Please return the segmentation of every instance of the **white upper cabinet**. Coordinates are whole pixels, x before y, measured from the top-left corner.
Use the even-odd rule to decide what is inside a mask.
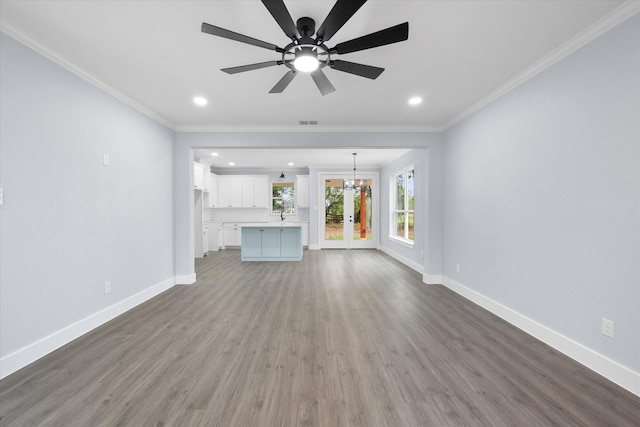
[[[205,166],[199,163],[195,162],[194,163],[194,189],[199,190],[204,190],[205,184],[205,175],[204,177]]]
[[[228,175],[218,175],[218,207],[242,207],[242,198],[241,194],[242,190],[242,183],[238,176]]]
[[[296,198],[296,203],[298,208],[309,208],[309,175],[296,175],[296,186],[295,190]]]
[[[264,208],[268,207],[269,185],[268,176],[241,176],[242,188],[242,207],[251,207]]]
[[[218,176],[212,173],[208,173],[208,193],[205,198],[208,207],[218,207]]]
[[[217,198],[217,207],[228,208],[226,207],[263,208],[267,208],[269,203],[269,180],[267,175],[218,175]]]

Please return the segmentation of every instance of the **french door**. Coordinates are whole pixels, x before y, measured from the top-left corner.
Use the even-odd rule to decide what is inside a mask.
[[[320,182],[323,186],[320,196],[325,200],[319,205],[325,207],[320,211],[319,243],[322,248],[350,249],[354,248],[376,248],[378,240],[377,233],[377,212],[376,208],[377,200],[376,185],[377,177],[373,175],[359,175],[357,185],[352,189],[344,189],[344,180],[350,177],[346,175],[320,175]]]

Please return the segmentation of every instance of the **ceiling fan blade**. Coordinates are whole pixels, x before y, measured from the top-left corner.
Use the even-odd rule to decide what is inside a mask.
[[[323,96],[335,91],[335,89],[321,69],[320,67],[311,73],[311,76]]]
[[[371,79],[375,79],[386,69],[367,65],[340,60],[336,60],[331,62],[330,67],[337,70],[353,74]]]
[[[226,68],[220,70],[229,74],[233,74],[264,68],[272,66],[280,65],[282,61],[268,61],[264,62],[246,65]]]
[[[290,14],[283,1],[284,0],[262,0],[262,2],[282,29],[287,36],[292,40],[300,38],[300,34]]]
[[[209,34],[252,45],[275,51],[282,52],[283,49],[275,45],[244,35],[212,25],[206,23],[202,23],[201,32]]]
[[[344,25],[367,0],[338,0],[333,7],[317,31],[317,38],[323,41],[327,41]]]
[[[282,93],[294,78],[297,74],[295,71],[291,70],[287,72],[269,92],[270,93]]]
[[[381,46],[407,40],[409,26],[407,22],[373,33],[348,41],[337,44],[330,52],[333,53],[344,54]]]

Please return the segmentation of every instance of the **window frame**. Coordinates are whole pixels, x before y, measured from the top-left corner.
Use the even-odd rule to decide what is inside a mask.
[[[415,233],[413,240],[410,238],[409,227],[410,222],[409,217],[413,218],[415,228],[415,166],[411,164],[395,172],[390,175],[390,193],[389,239],[413,248],[415,244]],[[399,176],[403,176],[403,181],[404,197],[402,209],[398,209],[396,205],[397,199],[397,184]],[[409,174],[413,173],[413,209],[409,209],[410,192],[406,190],[409,188]],[[403,235],[398,235],[398,231],[396,221],[397,216],[401,214],[404,216],[404,226]]]
[[[296,199],[297,195],[296,186],[295,182],[287,182],[273,181],[270,186],[270,207],[269,207],[271,215],[280,215],[282,211],[274,211],[274,200],[282,200],[285,207],[285,212],[283,213],[285,216],[296,215]],[[288,204],[285,202],[283,197],[274,197],[274,186],[291,187],[293,193],[290,201],[290,205],[291,211],[288,212],[286,208]]]

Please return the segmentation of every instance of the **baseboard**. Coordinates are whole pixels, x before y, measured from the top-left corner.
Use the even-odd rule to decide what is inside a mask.
[[[634,371],[551,329],[489,298],[445,276],[442,281],[443,285],[515,326],[592,370],[636,395],[640,396],[640,373]]]
[[[423,281],[425,284],[434,285],[441,284],[443,283],[443,279],[442,275],[433,275],[423,274]]]
[[[405,257],[390,249],[379,245],[378,249],[388,255],[407,266],[421,274],[423,274],[423,267],[421,264],[417,263],[410,259]]]
[[[0,359],[0,378],[3,378],[22,368],[92,330],[165,291],[174,286],[175,278],[171,277],[100,311],[95,313],[25,347]]]
[[[181,275],[175,276],[175,284],[180,285],[188,285],[192,284],[196,282],[196,273],[191,273],[193,274],[185,275]]]
[[[317,244],[309,244],[308,249],[309,250],[321,250],[321,247]]]

